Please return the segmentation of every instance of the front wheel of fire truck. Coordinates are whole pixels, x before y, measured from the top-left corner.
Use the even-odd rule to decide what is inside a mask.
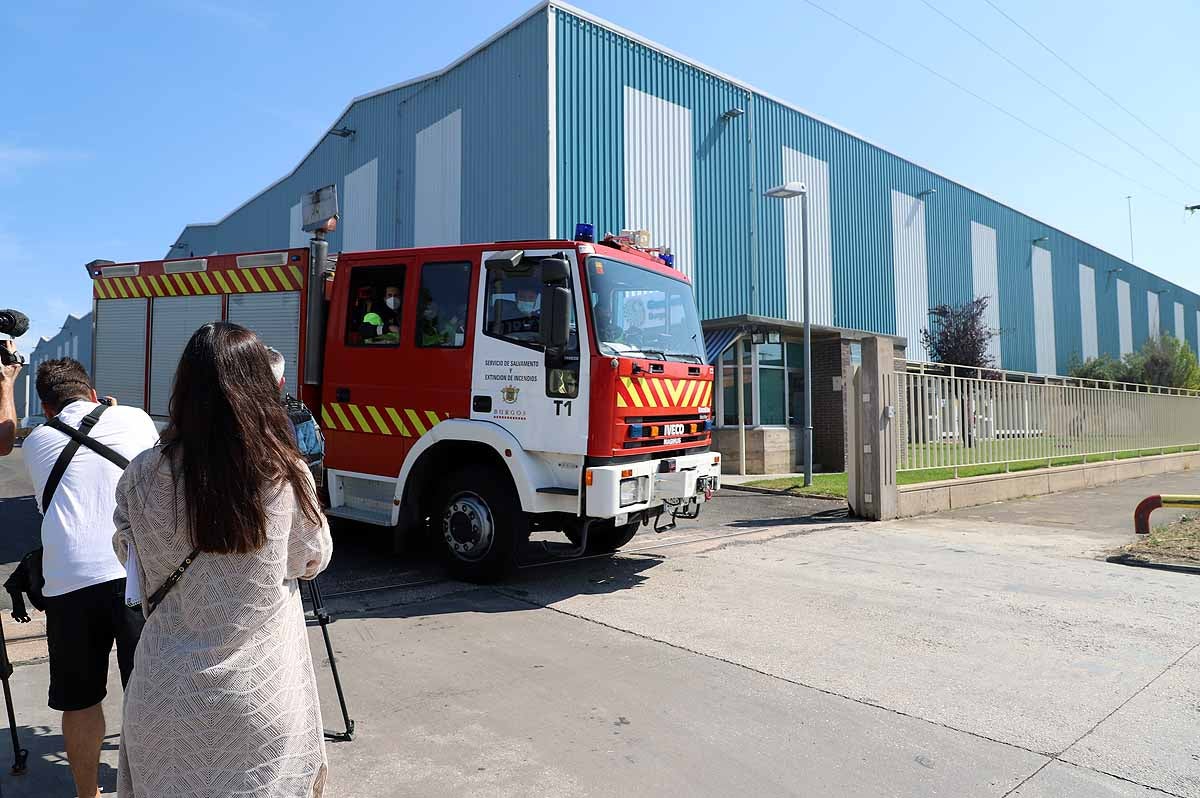
[[[434,515],[435,531],[440,535],[449,570],[457,577],[471,582],[490,582],[500,578],[511,568],[520,542],[528,538],[528,521],[513,492],[504,490],[505,482],[488,468],[473,466],[459,470],[451,476],[436,502]]]

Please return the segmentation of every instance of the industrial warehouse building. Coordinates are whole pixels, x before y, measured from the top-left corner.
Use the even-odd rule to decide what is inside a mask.
[[[1130,352],[1147,338],[1166,331],[1197,345],[1200,296],[744,84],[574,8],[553,2],[540,5],[445,69],[354,99],[294,170],[216,223],[187,225],[166,257],[303,246],[300,196],[320,186],[336,183],[343,215],[330,250],[357,250],[521,238],[571,237],[576,222],[592,222],[599,232],[646,228],[654,244],[672,247],[677,267],[694,280],[712,360],[720,363],[716,408],[721,449],[735,452],[737,357],[742,356],[751,471],[793,471],[801,416],[802,354],[797,335],[802,313],[800,200],[765,198],[764,190],[788,180],[808,186],[811,291],[816,462],[836,470],[844,464],[845,384],[862,334],[893,335],[909,360],[924,360],[920,337],[929,306],[988,296],[995,359],[1006,369],[1063,374],[1071,358]]]
[[[60,330],[52,337],[39,339],[27,357],[28,363],[18,377],[15,389],[16,414],[23,427],[42,422],[41,409],[35,386],[37,367],[44,361],[67,357],[74,358],[90,368],[92,360],[93,314],[89,312],[82,316],[69,315]]]

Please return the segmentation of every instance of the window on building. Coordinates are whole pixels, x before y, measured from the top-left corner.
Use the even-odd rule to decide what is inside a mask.
[[[788,396],[788,423],[794,425],[804,425],[804,404],[803,400],[804,382],[804,371],[803,344],[795,342],[788,342],[785,351],[787,374]]]
[[[345,340],[347,346],[398,346],[400,339],[400,328],[403,306],[405,267],[401,265],[365,266],[354,269],[350,284]]]
[[[747,426],[804,425],[803,389],[804,385],[804,366],[803,347],[800,342],[752,345],[748,340],[743,340],[743,355],[744,371],[743,388]],[[736,426],[738,422],[736,385],[737,381],[736,344],[725,350],[719,361],[720,401],[719,410],[721,424],[727,426]]]
[[[470,264],[466,262],[427,263],[422,266],[415,335],[417,347],[456,348],[464,346],[467,322],[470,273]]]
[[[737,358],[738,344],[736,343],[726,349],[721,358],[722,424],[729,426],[738,426],[737,381]],[[746,343],[743,353],[743,399],[747,425],[753,425],[753,413],[752,388],[753,369],[750,360],[750,346]]]
[[[787,424],[786,375],[783,344],[762,344],[755,347],[757,356],[759,391],[759,407],[758,424],[763,425],[782,425]]]

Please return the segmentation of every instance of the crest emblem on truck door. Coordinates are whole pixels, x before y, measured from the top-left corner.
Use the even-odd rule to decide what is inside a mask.
[[[504,403],[513,404],[517,401],[517,399],[520,390],[517,386],[509,385],[501,389],[500,393]]]

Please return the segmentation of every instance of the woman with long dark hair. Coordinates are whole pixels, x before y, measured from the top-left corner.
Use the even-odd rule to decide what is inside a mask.
[[[114,545],[123,563],[134,553],[146,623],[125,697],[118,793],[129,798],[248,796],[321,796],[327,775],[322,722],[297,579],[312,579],[328,565],[332,544],[309,471],[296,450],[265,347],[253,332],[232,323],[217,322],[203,325],[189,340],[177,370],[170,405],[170,420],[159,446],[134,459],[118,485]]]

